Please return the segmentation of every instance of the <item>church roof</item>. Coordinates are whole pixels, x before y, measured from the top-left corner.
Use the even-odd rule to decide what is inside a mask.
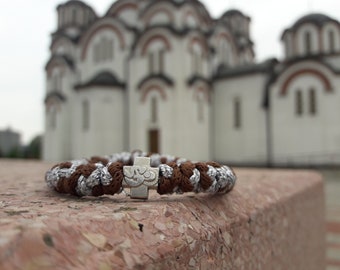
[[[166,84],[168,86],[172,86],[174,85],[174,81],[171,78],[164,74],[152,74],[150,75],[149,75],[143,79],[138,83],[138,87],[139,89],[143,87],[144,84],[152,80],[160,80]]]
[[[69,56],[65,55],[53,55],[48,61],[45,66],[46,71],[50,65],[54,62],[57,61],[59,61],[66,64],[69,68],[74,69],[74,62]]]
[[[327,61],[329,60],[321,55],[306,55],[308,56],[302,55],[304,56],[297,57],[287,60],[283,63],[282,68],[278,73],[281,74],[287,69],[297,64],[306,62],[307,61],[310,63],[314,63],[322,66],[328,69],[333,73],[336,74],[340,74],[340,65],[333,61]]]
[[[206,8],[200,1],[196,0],[153,0],[148,4],[147,4],[140,14],[141,15],[151,8],[152,6],[157,5],[163,2],[164,3],[171,4],[176,7],[180,7],[184,5],[189,3],[194,5],[197,9],[198,13],[204,17],[209,17],[207,18],[211,19],[211,16],[209,12]]]
[[[306,23],[310,23],[314,24],[318,26],[321,26],[326,23],[331,21],[335,21],[335,20],[326,15],[319,13],[313,13],[302,17],[294,23],[293,28],[299,27],[301,25]]]
[[[312,13],[304,16],[299,19],[289,28],[285,29],[282,35],[281,39],[283,38],[286,33],[291,31],[295,31],[302,25],[307,23],[312,24],[318,27],[322,27],[325,24],[330,22],[334,22],[338,24],[340,23],[336,20],[326,15],[319,13]]]
[[[62,4],[59,4],[57,7],[58,10],[61,6],[70,5],[75,5],[73,4],[77,5],[87,8],[90,10],[91,10],[92,13],[96,15],[96,14],[92,7],[85,3],[79,0],[70,0],[66,2]]]
[[[232,68],[224,66],[223,65],[218,68],[217,72],[214,77],[214,79],[220,79],[232,77],[241,76],[247,75],[255,73],[266,73],[270,70],[272,69],[273,65],[277,65],[277,61],[274,57],[274,59],[269,59],[261,63],[259,63],[243,65],[236,67],[232,67]]]
[[[46,95],[44,102],[46,103],[50,98],[56,98],[61,101],[65,101],[66,99],[65,95],[60,92],[60,91],[55,90],[50,92]]]
[[[187,82],[188,86],[192,86],[193,85],[197,82],[203,82],[209,85],[211,85],[212,81],[208,79],[203,77],[203,76],[196,74],[192,76],[187,80]]]
[[[221,17],[225,17],[237,15],[250,19],[250,17],[245,15],[246,14],[243,14],[240,10],[234,9],[230,9],[232,10],[229,10],[224,13],[223,13]]]
[[[186,35],[190,32],[193,32],[197,31],[199,32],[203,30],[199,29],[192,29],[188,28],[180,29],[175,28],[172,24],[165,24],[163,25],[154,25],[150,26],[139,32],[138,32],[134,41],[131,48],[132,48],[131,51],[134,51],[139,42],[147,33],[157,29],[162,29],[167,30],[172,34],[181,37]]]
[[[79,84],[75,86],[75,89],[80,90],[78,89],[94,86],[102,86],[109,87],[107,86],[115,87],[119,87],[123,88],[125,85],[125,83],[124,83],[119,80],[118,80],[116,76],[110,72],[106,71],[105,71],[98,74],[87,82],[83,84]]]

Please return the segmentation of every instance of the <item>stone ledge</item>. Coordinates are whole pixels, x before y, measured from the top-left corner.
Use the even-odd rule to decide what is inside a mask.
[[[324,206],[323,182],[320,174],[306,171],[248,169],[235,169],[239,179],[234,190],[228,195],[212,197],[208,195],[162,196],[152,192],[149,202],[132,201],[122,196],[95,198],[77,198],[59,195],[48,190],[43,180],[44,172],[52,165],[47,163],[0,160],[0,269],[195,269],[325,269]]]

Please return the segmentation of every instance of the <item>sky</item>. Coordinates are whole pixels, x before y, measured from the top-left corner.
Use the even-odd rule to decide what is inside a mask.
[[[36,136],[43,133],[44,114],[45,76],[44,67],[49,57],[50,34],[57,28],[56,9],[57,5],[66,1],[54,0],[10,0],[12,1],[0,1],[0,130],[9,128],[22,134],[22,143],[27,143]],[[323,13],[340,21],[340,0],[287,0],[283,1],[263,0],[201,0],[215,19],[229,9],[238,9],[251,18],[251,37],[255,44],[256,61],[262,61],[268,58],[275,57],[281,60],[283,50],[280,37],[284,29],[289,27],[300,17],[310,13]],[[86,3],[93,7],[98,15],[102,16],[115,0],[87,0]]]

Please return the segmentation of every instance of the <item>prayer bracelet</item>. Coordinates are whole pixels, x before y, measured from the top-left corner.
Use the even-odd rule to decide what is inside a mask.
[[[122,193],[125,188],[130,188],[130,197],[136,199],[148,199],[148,193],[149,189],[156,189],[159,194],[166,194],[190,192],[198,193],[202,192],[214,194],[219,193],[227,193],[234,187],[236,180],[236,176],[232,169],[227,166],[219,164],[215,162],[192,162],[182,158],[177,158],[172,156],[156,154],[150,154],[139,151],[135,151],[131,153],[125,152],[103,157],[92,157],[91,159],[75,160],[57,164],[46,172],[45,179],[48,186],[58,192],[62,193],[66,193],[78,196],[100,196],[106,194],[110,195]]]

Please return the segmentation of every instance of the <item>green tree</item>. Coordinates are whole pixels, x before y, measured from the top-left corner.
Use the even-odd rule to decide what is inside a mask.
[[[24,157],[26,158],[33,159],[40,159],[41,157],[41,153],[42,137],[43,136],[39,135],[35,137],[34,137],[28,145],[26,146],[25,151]]]
[[[7,158],[23,158],[23,152],[21,148],[21,147],[16,146],[12,148],[6,155]]]

